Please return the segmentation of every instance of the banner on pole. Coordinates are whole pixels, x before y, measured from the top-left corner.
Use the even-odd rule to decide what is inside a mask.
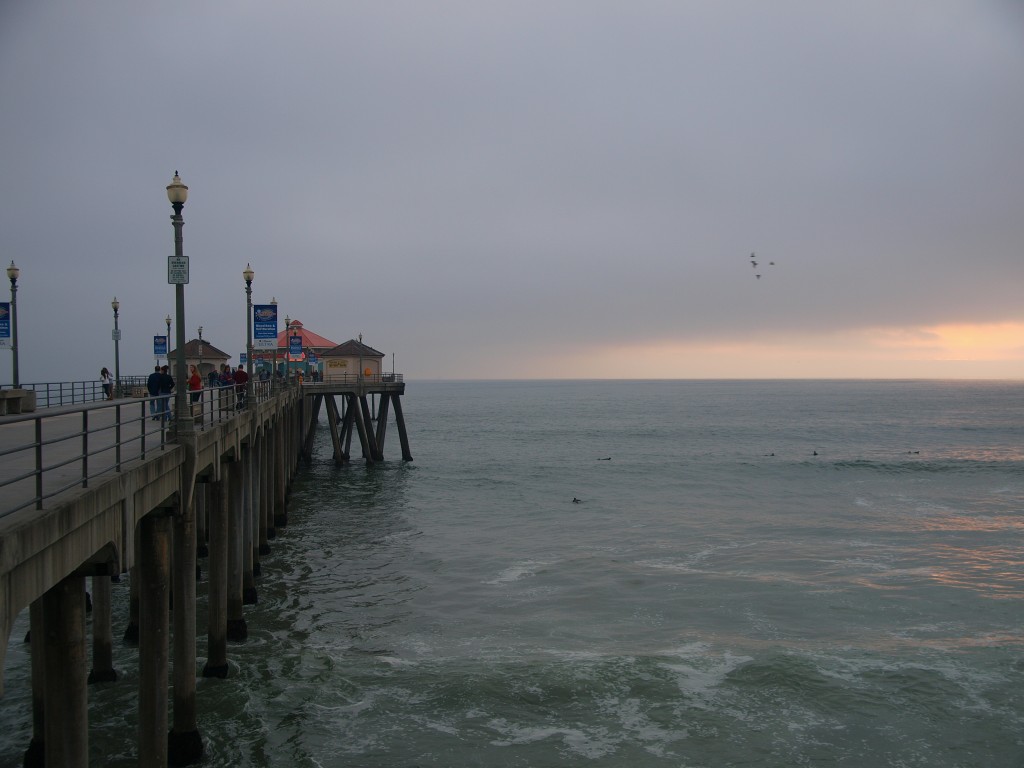
[[[277,306],[270,304],[264,305],[253,305],[253,349],[275,349],[277,345]]]
[[[11,349],[11,344],[10,302],[0,302],[0,349]]]

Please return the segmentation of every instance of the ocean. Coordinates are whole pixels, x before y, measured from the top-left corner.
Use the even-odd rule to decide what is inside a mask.
[[[249,641],[228,646],[232,672],[228,680],[199,680],[197,697],[208,765],[312,768],[461,766],[542,768],[546,766],[716,768],[728,766],[978,767],[1024,766],[1024,386],[1014,382],[902,381],[638,381],[408,382],[403,402],[414,462],[401,462],[397,432],[390,426],[383,465],[334,467],[326,429],[321,430],[311,465],[302,469],[289,498],[289,520],[262,561],[258,605],[246,607]],[[92,765],[136,767],[137,651],[114,643],[120,681],[90,688]],[[18,765],[31,733],[26,611],[12,634],[0,711],[0,765]],[[115,638],[123,629],[128,580],[115,585]],[[199,616],[198,655],[205,660],[205,616]]]

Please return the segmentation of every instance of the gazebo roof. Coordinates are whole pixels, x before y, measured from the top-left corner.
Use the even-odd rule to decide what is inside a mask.
[[[305,329],[302,323],[297,320],[291,320],[290,329],[285,329],[278,333],[277,340],[278,349],[284,349],[286,352],[289,345],[288,338],[291,335],[299,335],[302,339],[302,345],[303,349],[310,348],[320,351],[336,346],[336,343],[324,337]]]
[[[383,358],[385,354],[357,340],[351,339],[321,353],[322,357],[376,357]]]
[[[232,356],[214,346],[204,339],[202,342],[202,356],[204,360],[228,360]],[[185,344],[184,349],[186,359],[199,359],[200,343],[198,339],[193,339]],[[176,354],[176,350],[171,350],[168,357],[173,358]]]

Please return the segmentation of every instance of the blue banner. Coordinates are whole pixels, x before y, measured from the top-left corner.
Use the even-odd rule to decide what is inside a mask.
[[[168,341],[166,335],[155,335],[153,338],[153,353],[155,357],[166,357],[168,353]]]
[[[302,347],[302,337],[298,335],[293,335],[289,337],[289,355],[296,357],[301,356],[303,352]]]
[[[272,304],[253,305],[253,349],[276,349],[278,335],[277,326],[277,306]]]
[[[10,302],[0,302],[0,349],[6,349],[11,347]]]

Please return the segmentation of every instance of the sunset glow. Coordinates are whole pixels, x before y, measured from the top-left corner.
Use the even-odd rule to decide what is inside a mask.
[[[574,353],[554,349],[524,367],[506,369],[496,360],[494,366],[503,368],[496,376],[514,378],[546,378],[558,370],[563,378],[964,378],[968,379],[1017,378],[1024,376],[1024,323],[1002,323],[994,324],[957,324],[896,328],[867,328],[855,331],[814,334],[768,334],[742,339],[724,339],[712,341],[663,341],[602,347],[594,345]]]

